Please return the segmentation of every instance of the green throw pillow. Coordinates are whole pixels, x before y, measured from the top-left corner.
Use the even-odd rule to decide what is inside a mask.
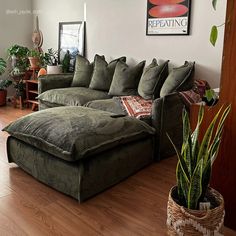
[[[75,71],[73,79],[71,86],[74,87],[89,87],[93,71],[94,63],[90,63],[86,58],[80,55],[77,55],[76,60]],[[100,56],[103,57],[104,59],[104,56]]]
[[[173,92],[182,91],[188,90],[192,88],[194,84],[194,80],[193,76],[194,72],[194,68],[195,62],[184,62],[186,63],[182,66],[177,68],[173,68],[172,70],[165,81],[161,89],[160,93],[160,97],[162,97]]]
[[[109,64],[105,61],[104,57],[102,57],[98,55],[96,55],[94,61],[94,68],[92,78],[90,83],[89,88],[99,90],[108,91],[110,87],[114,73],[116,65],[118,61],[122,61],[124,62],[126,61],[126,57],[122,57],[114,60],[109,63]]]
[[[135,95],[137,94],[137,90],[138,84],[142,74],[144,66],[145,66],[145,61],[140,62],[140,63],[133,67],[129,67],[126,63],[119,61],[116,66],[115,72],[113,78],[110,88],[109,92],[108,94],[112,96],[118,96]]]
[[[156,59],[153,59],[152,63],[146,68],[145,69],[140,80],[138,87],[138,91],[139,95],[145,99],[154,99],[160,96],[160,91],[163,84],[168,75],[168,62],[170,61],[166,61],[160,65],[158,65]]]

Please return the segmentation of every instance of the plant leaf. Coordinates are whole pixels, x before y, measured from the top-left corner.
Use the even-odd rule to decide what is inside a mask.
[[[187,182],[184,176],[183,171],[180,165],[180,162],[178,162],[179,164],[177,165],[177,169],[178,185],[178,194],[179,200],[183,206],[187,207],[187,201],[189,185],[189,182]]]
[[[179,161],[180,161],[180,167],[181,167],[183,171],[183,175],[186,180],[186,182],[190,182],[190,175],[188,171],[188,168],[184,159],[173,142],[168,134],[167,135],[167,136],[175,150],[176,153]]]
[[[217,26],[213,25],[215,26],[212,26],[210,36],[210,41],[213,46],[215,46],[218,36],[218,31]]]
[[[193,158],[192,162],[192,166],[196,166],[198,152],[199,150],[199,144],[198,139],[200,127],[203,119],[204,113],[204,109],[203,105],[201,105],[198,113],[198,120],[197,125],[193,133],[191,139],[192,137],[192,158]]]
[[[207,165],[203,167],[202,180],[202,193],[200,199],[203,200],[205,196],[207,189],[208,186],[210,181],[211,175],[212,166],[211,165],[211,160],[210,158],[206,164]]]
[[[187,199],[186,194],[186,189],[183,188],[183,183],[182,185],[183,180],[183,176],[182,171],[180,165],[180,161],[178,161],[176,169],[176,177],[177,181],[178,197],[179,201],[185,206],[186,206],[186,200],[184,199]]]
[[[215,10],[216,10],[217,0],[212,0],[212,5],[214,9]]]
[[[202,191],[202,179],[203,163],[203,159],[199,159],[201,160],[198,162],[193,174],[192,178],[191,179],[188,194],[187,207],[190,209],[197,209],[198,205],[199,198],[201,197]]]
[[[226,107],[226,108],[221,116],[220,120],[218,124],[214,139],[209,149],[210,157],[212,160],[212,165],[216,158],[219,150],[220,142],[222,134],[225,121],[231,109],[231,105],[230,105]]]
[[[218,117],[222,109],[222,107],[221,107],[213,119],[206,131],[201,144],[199,149],[198,158],[197,156],[197,161],[198,163],[200,159],[202,159],[204,160],[204,164],[206,164],[207,161],[209,156],[208,150],[211,140],[213,132],[214,127]]]

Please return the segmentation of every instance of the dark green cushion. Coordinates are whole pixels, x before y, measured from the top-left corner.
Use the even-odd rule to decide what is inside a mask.
[[[32,113],[17,120],[6,127],[2,130],[7,132],[14,137],[43,151],[51,154],[59,158],[69,161],[75,161],[93,155],[105,151],[114,147],[152,136],[154,134],[155,130],[148,125],[134,118],[126,117],[112,118],[113,113],[97,110],[85,107],[80,107],[70,106],[68,107],[59,107]]]
[[[96,55],[94,61],[94,68],[92,78],[89,87],[92,89],[100,90],[109,91],[109,90],[112,80],[116,65],[118,61],[122,61],[124,62],[126,61],[126,57],[121,57],[112,61],[108,64],[102,56]]]
[[[76,60],[75,71],[73,79],[71,86],[76,87],[89,87],[93,71],[94,65],[94,63],[90,63],[86,58],[80,55],[77,55]],[[100,56],[103,58],[104,58],[104,56]]]
[[[91,64],[87,59],[80,55],[77,55],[76,60],[75,71],[73,79],[72,84],[71,86],[76,87],[88,87],[90,82],[93,70],[93,63]]]
[[[143,97],[145,99],[154,99],[160,96],[160,91],[163,84],[168,75],[168,61],[165,62],[160,65],[158,65],[156,59],[153,59],[152,63],[146,68],[145,69],[140,80],[138,87],[138,91],[139,95]]]
[[[192,88],[194,84],[194,80],[193,76],[194,72],[194,68],[195,62],[188,62],[186,61],[184,65],[180,67],[176,68],[173,68],[165,81],[161,89],[160,93],[160,97],[163,97],[173,92],[183,91],[187,90],[192,89]]]
[[[38,98],[41,102],[54,104],[56,106],[60,105],[65,106],[80,106],[90,101],[100,99],[105,99],[110,98],[110,97],[107,92],[89,89],[90,88],[78,87],[70,87],[68,88],[54,89],[46,91],[38,96]]]
[[[140,63],[135,66],[131,67],[129,67],[126,63],[119,61],[116,66],[115,72],[113,78],[109,92],[109,95],[116,96],[135,95],[137,94],[137,90],[138,84],[142,74],[144,66],[145,66],[145,61],[140,62]]]

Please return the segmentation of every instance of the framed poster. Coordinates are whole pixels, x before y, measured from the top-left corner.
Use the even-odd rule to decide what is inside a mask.
[[[191,0],[147,0],[147,14],[146,31],[146,35],[189,35],[190,15],[191,4]]]
[[[77,22],[60,22],[59,25],[59,34],[58,53],[59,61],[61,64],[63,60],[65,55],[69,53],[70,57],[70,61],[69,72],[73,72],[74,71],[76,56],[78,54],[84,56],[85,52],[85,22],[79,21]]]

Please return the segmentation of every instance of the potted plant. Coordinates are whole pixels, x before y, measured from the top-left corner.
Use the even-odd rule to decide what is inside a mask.
[[[26,47],[15,44],[16,45],[14,45],[7,49],[8,57],[8,59],[11,59],[12,65],[12,70],[10,71],[10,75],[13,75],[11,76],[22,74],[28,69],[29,63],[27,55],[29,51],[30,50]]]
[[[41,59],[41,54],[38,50],[32,49],[27,52],[29,53],[27,53],[30,64],[31,69],[35,69],[40,67],[41,63],[40,61]]]
[[[169,235],[221,235],[224,218],[224,201],[222,196],[215,190],[209,187],[212,166],[217,156],[220,145],[224,123],[230,111],[231,107],[229,106],[222,111],[222,107],[218,112],[213,119],[205,133],[201,142],[199,140],[199,132],[204,114],[204,109],[202,105],[199,111],[197,124],[195,129],[192,133],[190,126],[189,117],[185,109],[183,112],[183,140],[181,152],[179,151],[168,136],[177,153],[178,158],[178,162],[176,170],[177,186],[175,186],[170,190],[167,209],[167,225]]]
[[[46,64],[47,70],[47,74],[58,74],[62,73],[62,67],[63,66],[59,65],[58,56],[58,51],[54,50],[51,48],[47,50],[49,51],[45,53],[44,52],[44,56],[43,58],[45,66]]]
[[[7,91],[6,88],[11,85],[12,81],[6,79],[4,80],[0,80],[0,106],[2,106],[6,104]],[[6,66],[6,61],[4,59],[0,58],[0,75],[1,75],[5,72]]]
[[[216,92],[212,89],[207,89],[205,92],[205,93],[202,99],[206,104],[208,106],[212,106],[216,105],[217,101],[218,103],[219,98]]]

